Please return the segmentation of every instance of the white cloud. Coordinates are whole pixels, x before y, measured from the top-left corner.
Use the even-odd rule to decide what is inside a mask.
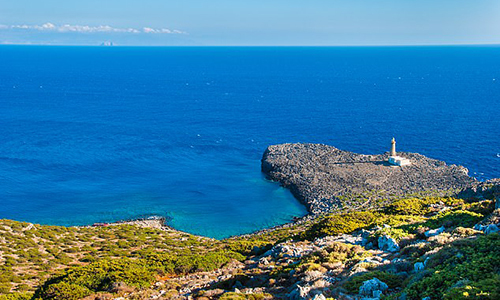
[[[143,27],[142,29],[130,28],[121,28],[113,27],[106,25],[95,26],[83,25],[71,25],[67,24],[61,25],[56,25],[49,22],[41,25],[4,25],[0,24],[0,30],[12,29],[45,31],[60,32],[98,33],[106,32],[111,33],[130,33],[137,34],[141,33],[152,34],[185,34],[187,33],[182,31],[176,30],[172,30],[164,28],[157,29],[148,27]]]

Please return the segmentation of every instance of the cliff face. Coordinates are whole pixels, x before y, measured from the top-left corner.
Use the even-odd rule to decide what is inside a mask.
[[[401,196],[420,192],[460,190],[478,183],[474,178],[468,176],[468,170],[462,166],[452,165],[414,153],[401,153],[397,154],[411,160],[411,165],[402,167],[392,166],[387,163],[388,154],[374,155],[364,155],[341,150],[331,146],[318,144],[307,144],[296,143],[269,146],[262,157],[262,170],[269,179],[280,182],[284,186],[290,189],[295,196],[304,203],[312,214],[321,213],[350,204],[343,200],[346,196],[370,194],[369,200],[391,196]]]

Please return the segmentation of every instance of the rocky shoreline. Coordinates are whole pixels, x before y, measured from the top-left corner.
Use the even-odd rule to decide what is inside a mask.
[[[270,180],[278,182],[290,190],[297,199],[305,205],[310,214],[295,219],[283,224],[245,234],[237,235],[229,238],[246,237],[267,233],[276,230],[289,228],[316,219],[317,215],[330,212],[336,209],[342,210],[357,209],[357,206],[349,207],[348,198],[358,197],[362,199],[376,200],[382,198],[401,197],[423,192],[439,196],[447,196],[452,195],[462,197],[478,196],[489,199],[491,195],[482,195],[483,191],[491,193],[490,184],[500,186],[500,179],[493,179],[487,182],[481,182],[472,177],[468,176],[468,171],[464,166],[448,165],[442,161],[429,158],[417,153],[398,153],[411,160],[412,166],[398,167],[387,164],[388,153],[377,155],[366,155],[340,150],[335,147],[321,144],[299,143],[270,145],[265,151],[262,160],[262,171]],[[108,223],[97,223],[90,226],[110,226],[127,224],[185,233],[168,225],[166,218],[159,216],[147,217]],[[370,196],[362,195],[371,192]]]
[[[382,199],[399,197],[422,193],[454,194],[477,185],[481,182],[468,175],[468,171],[464,166],[448,165],[442,161],[432,159],[416,153],[397,153],[401,156],[407,158],[411,161],[411,165],[402,167],[390,165],[387,161],[389,157],[388,153],[377,155],[364,155],[338,149],[332,146],[320,144],[296,143],[269,146],[263,154],[262,163],[262,171],[270,180],[277,181],[285,187],[289,188],[296,198],[303,203],[312,214],[319,214],[329,212],[337,208],[342,209],[362,205]]]
[[[372,200],[394,197],[401,197],[421,192],[427,192],[432,195],[443,196],[455,195],[462,197],[466,197],[482,195],[483,190],[491,193],[490,184],[500,186],[500,179],[494,179],[487,182],[481,182],[472,177],[468,176],[468,171],[464,166],[448,165],[442,161],[429,158],[417,153],[398,153],[411,160],[412,165],[403,167],[392,166],[387,163],[388,153],[377,155],[366,155],[340,150],[335,147],[321,144],[299,143],[270,145],[265,151],[261,163],[262,171],[270,180],[275,181],[290,189],[292,193],[308,209],[309,214],[295,219],[283,224],[245,234],[236,235],[229,238],[246,237],[262,234],[315,220],[317,215],[330,212],[336,209],[343,210],[356,209],[359,205],[351,207],[347,201],[356,196],[363,200],[368,197]],[[134,225],[184,233],[168,225],[166,218],[158,216],[106,223],[97,223],[90,226]],[[362,194],[370,192],[376,192],[367,196]],[[490,194],[483,197],[489,198]]]

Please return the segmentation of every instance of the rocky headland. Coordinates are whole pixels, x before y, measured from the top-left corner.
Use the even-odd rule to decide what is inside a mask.
[[[468,176],[468,171],[464,166],[448,165],[442,161],[432,159],[416,153],[401,152],[397,154],[411,160],[411,165],[401,167],[388,164],[389,153],[374,155],[364,155],[338,149],[332,146],[320,144],[296,143],[290,144],[271,145],[267,148],[262,159],[262,170],[269,179],[280,182],[284,186],[290,189],[296,198],[305,204],[311,213],[315,214],[328,212],[335,208],[362,205],[366,202],[421,193],[445,194],[454,193],[475,185],[479,183],[475,178]],[[353,199],[360,203],[352,203]]]

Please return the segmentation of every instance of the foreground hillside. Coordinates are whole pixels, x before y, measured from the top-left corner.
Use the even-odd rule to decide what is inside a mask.
[[[0,221],[0,254],[2,265],[0,284],[1,299],[252,299],[349,299],[372,298],[405,299],[500,299],[500,238],[497,225],[500,220],[500,209],[495,209],[494,199],[428,197],[399,199],[381,209],[332,214],[308,221],[258,234],[219,241],[178,232],[164,228],[152,228],[126,224],[106,227],[71,228],[36,225],[5,220]]]

